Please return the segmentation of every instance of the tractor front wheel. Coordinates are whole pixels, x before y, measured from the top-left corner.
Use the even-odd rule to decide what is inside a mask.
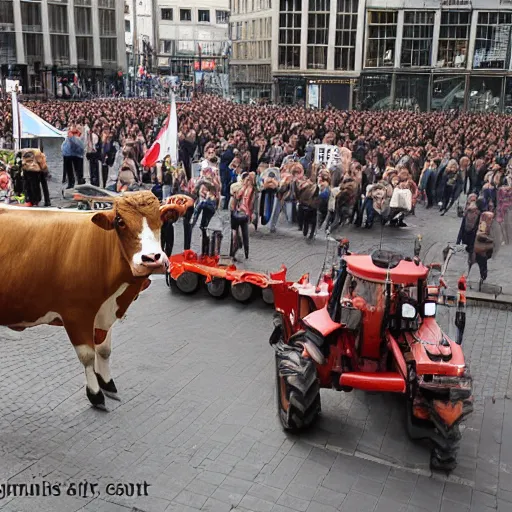
[[[207,290],[211,297],[218,298],[218,299],[226,297],[226,296],[229,291],[229,284],[226,279],[218,278],[213,278],[210,282],[206,284]]]
[[[314,361],[302,357],[300,348],[288,346],[282,340],[275,344],[276,360],[277,407],[279,418],[284,430],[294,432],[302,430],[311,425],[321,411],[320,388]]]
[[[200,286],[200,282],[199,275],[195,273],[186,271],[182,273],[176,280],[176,286],[182,293],[187,294],[191,294],[196,292]]]
[[[246,282],[241,282],[231,286],[231,293],[234,299],[239,302],[246,303],[252,298],[253,292],[253,284]]]

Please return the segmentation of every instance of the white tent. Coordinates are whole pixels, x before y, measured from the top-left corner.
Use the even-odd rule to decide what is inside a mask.
[[[30,138],[66,138],[66,132],[59,130],[48,123],[26,107],[19,103],[19,107],[21,130],[21,139]]]
[[[49,124],[26,107],[19,103],[16,92],[12,91],[12,98],[13,133],[15,141],[15,149],[20,149],[21,139],[58,138],[66,138],[67,135],[65,131],[61,131]]]

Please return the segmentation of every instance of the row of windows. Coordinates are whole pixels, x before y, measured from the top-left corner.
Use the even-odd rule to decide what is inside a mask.
[[[242,59],[253,60],[270,59],[271,55],[271,40],[266,41],[256,41],[238,42],[233,44],[233,60]]]
[[[230,36],[233,41],[253,40],[267,39],[271,39],[272,35],[272,21],[270,17],[266,18],[259,18],[248,21],[232,23],[230,27],[231,36]]]
[[[258,12],[264,10],[268,10],[272,8],[272,0],[231,0],[231,9],[232,14],[244,14],[252,12]]]
[[[181,40],[168,40],[160,39],[160,54],[165,55],[179,56],[194,55],[198,55],[200,52],[203,57],[214,56],[221,56],[225,54],[226,46],[226,42],[220,41],[211,41]]]
[[[229,11],[221,10],[215,10],[215,20],[216,24],[227,24],[229,17]],[[197,22],[202,23],[210,23],[210,9],[197,9]],[[179,8],[179,21],[184,22],[192,22],[192,9],[188,8]],[[174,21],[174,8],[161,8],[161,20],[166,21]]]
[[[367,110],[376,110],[399,109],[425,111],[429,109],[433,111],[440,111],[456,109],[461,110],[465,108],[470,111],[481,112],[497,112],[504,111],[508,113],[512,112],[512,78],[473,76],[469,78],[461,75],[406,75],[402,74],[390,75],[365,75],[361,77],[359,97],[357,108]],[[392,87],[393,78],[396,85]]]
[[[253,83],[270,82],[272,81],[271,74],[271,69],[270,65],[260,64],[255,65],[236,65],[230,66],[230,78],[233,83]]]
[[[23,33],[23,40],[25,51],[25,57],[28,64],[33,64],[36,62],[43,62],[44,58],[43,53],[43,35],[38,33]],[[54,65],[64,65],[69,64],[69,37],[55,34],[50,36],[50,41],[52,58]],[[0,33],[0,63],[16,63],[16,39],[14,33]],[[76,37],[77,53],[77,60],[79,65],[93,65],[93,37]],[[109,37],[105,38],[100,38],[100,51],[102,62],[107,63],[115,63],[117,60],[117,42],[116,38]]]
[[[400,59],[401,67],[416,67],[461,68],[466,67],[466,59],[471,23],[471,13],[460,11],[442,11],[437,55],[432,55],[435,11],[405,11]],[[512,12],[479,12],[478,16],[474,55],[472,69],[501,69],[508,68],[512,50]],[[365,67],[394,67],[396,59],[395,52],[398,27],[398,11],[383,11],[369,10],[367,17]],[[281,11],[279,19],[279,44],[278,57],[279,67],[283,69],[300,69],[302,0],[280,0]],[[330,0],[308,0],[307,67],[311,69],[326,69],[330,6]],[[335,59],[335,69],[353,70],[356,44],[358,0],[337,0],[337,7],[344,10],[336,14]]]
[[[41,3],[40,2],[21,2],[21,9],[22,29],[24,33],[42,33]],[[48,3],[48,10],[49,28],[50,34],[68,34],[68,6],[55,3]],[[76,0],[74,10],[75,31],[77,35],[92,35],[92,8],[87,6],[86,0]],[[100,36],[116,36],[116,24],[115,5],[105,0],[99,3],[100,7],[98,11],[99,16]],[[12,0],[0,0],[0,22],[5,23],[14,24],[13,8],[13,4]],[[30,44],[39,38],[32,38]]]

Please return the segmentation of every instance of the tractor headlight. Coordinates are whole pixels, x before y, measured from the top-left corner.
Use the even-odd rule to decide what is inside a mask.
[[[434,317],[436,314],[436,303],[432,302],[426,302],[424,305],[424,316],[427,317]]]
[[[414,319],[416,316],[416,308],[410,304],[407,304],[407,303],[402,305],[402,318],[407,319]]]

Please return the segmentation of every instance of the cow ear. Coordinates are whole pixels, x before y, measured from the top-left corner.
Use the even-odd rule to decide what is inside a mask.
[[[91,220],[95,224],[99,227],[107,231],[114,229],[114,224],[115,214],[113,210],[110,210],[105,212],[99,212],[94,215]]]

